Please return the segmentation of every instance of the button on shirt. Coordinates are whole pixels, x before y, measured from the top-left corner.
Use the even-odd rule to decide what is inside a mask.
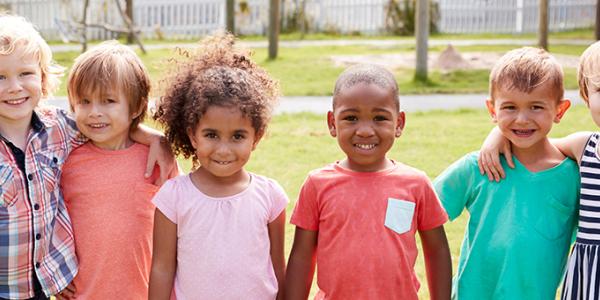
[[[85,139],[78,131],[74,121],[64,110],[44,108],[36,111],[32,118],[32,129],[28,135],[26,148],[20,151],[24,158],[19,159],[18,151],[14,151],[14,146],[4,138],[0,137],[0,298],[30,298],[35,296],[34,277],[38,279],[43,291],[47,295],[55,294],[64,289],[77,273],[77,267],[71,223],[58,184],[62,165],[72,149],[84,143]],[[24,161],[23,165],[19,167],[19,160]]]

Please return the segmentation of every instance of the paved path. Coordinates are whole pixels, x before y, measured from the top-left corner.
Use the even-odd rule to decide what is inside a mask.
[[[415,45],[415,39],[385,39],[381,40],[375,39],[359,39],[355,40],[311,40],[289,41],[279,41],[279,47],[290,48],[324,46],[351,46],[360,45],[384,47]],[[451,44],[455,46],[494,45],[510,45],[521,46],[536,45],[538,41],[531,39],[429,39],[429,46],[444,46]],[[158,49],[165,49],[177,47],[189,48],[195,46],[195,43],[168,43],[164,44],[144,44],[145,48],[149,50]],[[550,39],[548,44],[589,45],[595,41],[592,40],[564,39]],[[81,51],[81,45],[51,45],[52,52]],[[267,41],[242,41],[238,43],[247,48],[265,48],[269,45]],[[138,46],[132,45],[133,49]]]
[[[402,109],[407,112],[412,112],[438,110],[455,110],[464,108],[471,109],[478,109],[485,108],[485,99],[489,96],[486,94],[432,94],[430,95],[401,95],[400,98]],[[319,96],[315,97],[281,97],[279,106],[275,110],[275,114],[305,112],[324,113],[331,109],[331,97],[327,96]],[[573,104],[583,104],[577,90],[567,90],[564,97],[571,99]],[[68,104],[65,97],[58,97],[47,101],[49,104],[68,109]]]

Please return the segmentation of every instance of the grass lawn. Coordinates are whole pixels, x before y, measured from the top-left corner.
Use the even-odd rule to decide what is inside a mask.
[[[291,201],[287,210],[289,219],[301,185],[309,171],[342,158],[343,154],[338,148],[335,139],[329,136],[325,121],[325,115],[299,114],[275,116],[270,126],[267,137],[261,142],[247,165],[248,170],[274,178],[284,187]],[[468,152],[478,149],[481,143],[493,125],[487,113],[482,110],[460,110],[451,112],[441,111],[422,113],[412,113],[407,115],[407,125],[402,137],[398,140],[388,156],[394,159],[423,170],[433,179],[450,164]],[[562,122],[554,127],[551,136],[560,137],[576,131],[596,129],[585,106],[575,106],[568,111]],[[446,225],[446,232],[449,240],[455,270],[459,255],[459,250],[467,218],[466,213],[457,220]],[[424,268],[423,258],[419,257],[416,268],[419,277],[422,283],[420,299],[429,299]],[[286,230],[286,256],[291,249],[294,228],[288,224]],[[190,162],[182,161],[185,170],[189,170]]]
[[[414,46],[383,47],[361,46],[325,46],[321,47],[281,48],[278,60],[268,61],[266,49],[256,49],[254,59],[271,73],[273,77],[280,80],[283,94],[289,96],[313,96],[330,95],[336,78],[344,68],[340,66],[335,66],[329,57],[333,55],[353,55],[407,53],[414,52]],[[430,93],[464,93],[487,92],[489,70],[472,70],[456,71],[448,73],[430,72],[430,80],[426,83],[413,82],[412,78],[414,74],[414,69],[396,70],[395,74],[403,94]],[[174,54],[172,50],[164,49],[149,51],[147,55],[141,56],[150,73],[153,82],[158,82],[165,74],[168,64],[166,60]],[[506,44],[506,46],[476,46],[456,47],[461,51],[487,51],[504,52],[517,47]],[[551,45],[551,52],[578,55],[584,50],[586,46]],[[55,58],[59,64],[70,68],[78,52],[60,52],[55,54]],[[577,88],[574,68],[565,68],[565,86],[568,90]],[[66,87],[65,78],[57,94],[62,96],[66,95]],[[440,52],[445,47],[432,47],[430,52]],[[155,88],[153,95],[160,95],[159,90]]]

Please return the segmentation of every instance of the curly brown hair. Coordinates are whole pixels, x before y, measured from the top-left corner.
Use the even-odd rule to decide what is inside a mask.
[[[172,59],[173,65],[172,74],[164,81],[166,88],[164,95],[160,99],[154,119],[164,126],[166,137],[176,155],[182,154],[184,158],[192,158],[194,165],[198,164],[195,151],[187,134],[188,129],[195,131],[200,120],[210,106],[233,107],[239,108],[243,116],[248,118],[251,122],[257,137],[263,136],[271,116],[273,107],[277,100],[279,90],[277,81],[273,80],[266,71],[250,60],[251,52],[234,47],[235,39],[233,35],[226,33],[221,33],[205,38],[197,49],[189,51],[179,50],[181,59]]]

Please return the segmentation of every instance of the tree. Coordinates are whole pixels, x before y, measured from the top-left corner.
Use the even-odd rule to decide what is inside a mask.
[[[276,59],[278,51],[279,26],[279,13],[280,15],[279,6],[279,0],[270,0],[269,11],[269,28],[268,37],[269,41],[268,54],[269,59]]]
[[[600,0],[597,0],[596,9],[595,29],[595,38],[596,40],[600,40]]]
[[[126,0],[125,15],[130,19],[132,23],[134,23],[133,8],[133,0]],[[135,39],[133,33],[129,33],[127,36],[127,44],[133,44]]]
[[[548,0],[540,0],[539,13],[539,21],[538,42],[538,46],[548,51]]]
[[[416,24],[415,28],[416,44],[416,61],[415,80],[422,81],[426,81],[428,77],[428,70],[427,66],[428,60],[428,47],[429,25],[429,5],[428,0],[417,0],[415,14]]]
[[[227,21],[226,27],[227,31],[232,32],[230,33],[235,34],[235,1],[233,0],[226,0],[226,23]]]

